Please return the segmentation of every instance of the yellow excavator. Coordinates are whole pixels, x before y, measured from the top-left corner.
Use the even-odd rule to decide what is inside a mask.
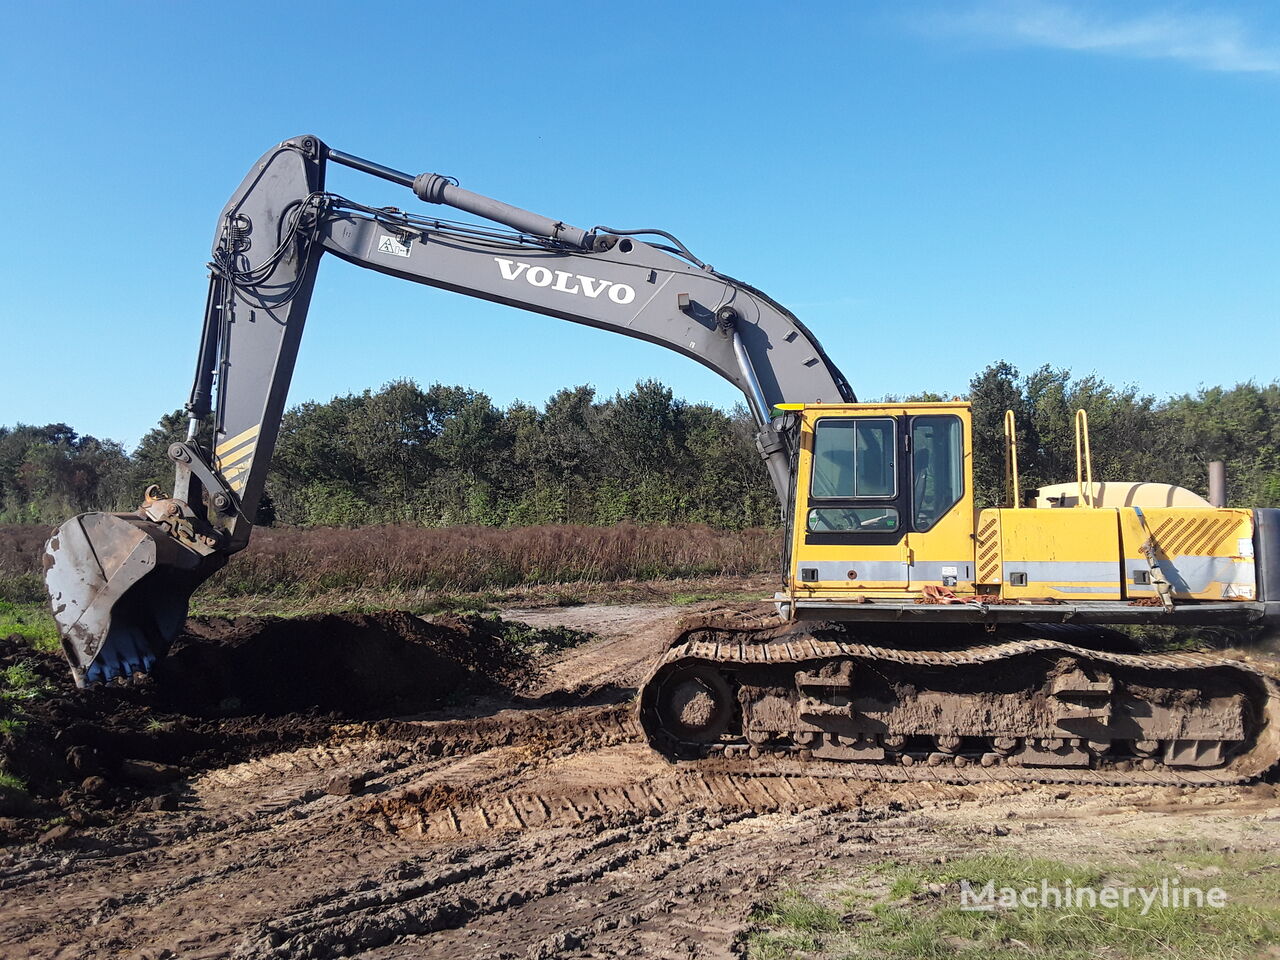
[[[254,165],[219,216],[185,439],[168,450],[176,470],[172,493],[150,488],[136,513],[86,513],[59,526],[45,548],[46,582],[68,662],[79,686],[150,671],[183,626],[192,592],[250,541],[319,264],[325,253],[378,272],[661,344],[705,365],[741,389],[756,422],[757,446],[781,503],[786,527],[782,589],[775,595],[776,624],[709,621],[678,635],[639,692],[637,710],[648,742],[671,758],[781,756],[798,761],[839,762],[878,778],[1012,779],[1186,785],[1242,782],[1263,776],[1280,762],[1280,687],[1265,672],[1240,660],[1197,654],[1141,654],[1116,624],[1274,624],[1280,617],[1280,510],[1213,507],[1190,492],[1157,484],[1093,482],[1084,414],[1077,417],[1077,482],[1039,490],[1032,506],[1023,506],[1011,420],[1006,422],[1007,506],[983,509],[974,504],[972,416],[966,403],[861,403],[808,328],[768,295],[705,264],[669,232],[575,227],[463,189],[450,176],[403,173],[303,136],[279,143]],[[333,162],[405,187],[423,201],[473,215],[463,222],[361,204],[325,190],[325,171]]]

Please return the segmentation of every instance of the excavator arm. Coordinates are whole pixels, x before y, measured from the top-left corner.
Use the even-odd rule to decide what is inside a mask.
[[[854,401],[854,394],[813,337],[793,315],[763,293],[706,266],[672,236],[657,230],[580,229],[468,191],[441,174],[410,175],[330,148],[313,136],[281,142],[256,163],[223,210],[214,244],[210,285],[191,396],[187,439],[169,448],[177,471],[171,497],[150,489],[137,514],[82,514],[59,527],[45,548],[46,581],[66,654],[79,685],[148,670],[180,630],[192,591],[249,542],[280,424],[319,263],[326,253],[377,272],[662,344],[709,367],[742,390],[757,425],[757,444],[784,509],[791,481],[791,441],[771,417],[775,404]],[[355,203],[325,190],[326,164],[341,164],[409,188],[423,201],[465,211],[490,223],[463,223]]]

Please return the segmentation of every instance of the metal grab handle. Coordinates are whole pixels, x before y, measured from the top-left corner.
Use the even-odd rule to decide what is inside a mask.
[[[1010,498],[1009,507],[1018,508],[1022,506],[1018,463],[1016,429],[1014,414],[1012,410],[1006,410],[1004,419],[1005,455],[1005,482],[1006,496]]]
[[[1094,508],[1096,504],[1093,481],[1088,419],[1086,411],[1082,408],[1075,412],[1075,446],[1079,500],[1078,505]]]

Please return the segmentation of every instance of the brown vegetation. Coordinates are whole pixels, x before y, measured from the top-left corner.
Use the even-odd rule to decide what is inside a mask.
[[[621,523],[613,526],[552,525],[514,528],[381,526],[352,529],[259,529],[250,547],[211,580],[201,592],[204,596],[304,598],[334,591],[363,590],[376,592],[449,591],[462,592],[536,584],[662,579],[767,573],[777,568],[780,536],[776,530],[727,531],[699,525],[645,527]],[[41,547],[49,528],[38,526],[0,525],[0,595],[16,600],[43,599],[39,580]]]
[[[18,525],[14,524],[0,524],[0,601],[32,602],[45,600],[42,579],[41,557],[44,543],[53,529],[41,524]]]

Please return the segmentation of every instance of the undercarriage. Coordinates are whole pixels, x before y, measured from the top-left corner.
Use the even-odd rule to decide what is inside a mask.
[[[803,761],[833,761],[866,768],[868,776],[934,780],[1035,779],[1057,782],[1199,785],[1245,782],[1263,776],[1280,762],[1280,689],[1275,680],[1245,662],[1199,653],[1145,654],[1118,652],[1127,637],[1101,628],[1026,624],[987,630],[957,625],[905,630],[900,625],[803,623],[769,628],[707,622],[688,628],[677,638],[641,690],[638,716],[651,745],[672,759],[777,755]]]

